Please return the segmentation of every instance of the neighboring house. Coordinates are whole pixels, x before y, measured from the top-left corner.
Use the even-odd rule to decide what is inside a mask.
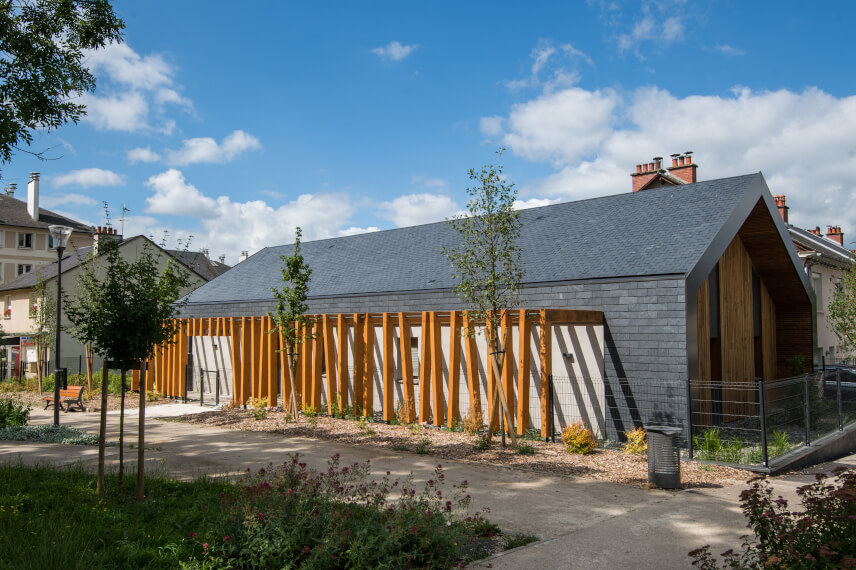
[[[520,241],[525,272],[520,303],[527,311],[508,325],[514,329],[508,363],[514,374],[504,386],[525,419],[526,399],[544,397],[543,385],[549,374],[560,379],[570,407],[599,431],[614,436],[635,406],[628,382],[705,380],[743,382],[791,375],[791,361],[798,354],[811,361],[814,329],[813,295],[801,261],[761,173],[694,183],[696,168],[689,156],[676,155],[671,169],[662,170],[658,160],[632,174],[634,192],[523,210]],[[311,312],[324,316],[299,371],[304,401],[316,406],[334,399],[357,398],[389,418],[400,401],[401,381],[408,378],[408,359],[431,366],[434,391],[418,405],[435,424],[450,422],[466,408],[460,401],[478,396],[472,389],[491,382],[482,339],[477,347],[460,346],[458,332],[463,306],[453,291],[452,269],[441,249],[458,246],[461,238],[447,222],[302,243],[301,250],[312,272],[308,302]],[[210,338],[176,345],[178,362],[188,362],[188,353],[213,355],[205,341],[219,351],[237,400],[275,394],[283,375],[270,335],[261,334],[270,323],[262,317],[275,308],[270,288],[281,286],[280,256],[290,254],[292,245],[266,248],[190,294],[182,315],[190,320],[184,334]],[[153,364],[159,388],[178,397],[185,388],[180,368],[158,362]],[[319,387],[320,377],[335,366],[339,391]],[[686,406],[667,410],[668,421],[686,426]],[[532,343],[520,342],[520,331],[529,329]],[[525,374],[531,361],[531,385],[517,370]],[[415,364],[410,382],[421,373]],[[529,418],[536,425],[536,404]],[[461,400],[448,398],[459,389]]]
[[[840,226],[828,226],[826,236],[822,235],[820,227],[805,229],[789,224],[788,219],[789,208],[786,203],[786,195],[778,195],[774,197],[782,218],[786,224],[812,285],[816,299],[817,337],[814,349],[814,365],[820,366],[823,358],[826,362],[836,362],[846,359],[853,359],[855,355],[840,348],[837,337],[830,328],[827,319],[827,307],[833,296],[836,286],[840,282],[842,275],[856,260],[853,250],[845,248],[844,235]]]
[[[27,374],[35,372],[36,361],[35,348],[29,337],[34,331],[35,322],[31,310],[38,300],[33,298],[33,290],[39,278],[46,279],[49,292],[55,292],[57,263],[53,262],[35,269],[31,272],[7,283],[0,284],[0,296],[5,306],[11,308],[11,317],[3,321],[8,362],[11,371],[20,371],[22,362]],[[81,263],[105,240],[121,240],[119,247],[121,255],[131,261],[135,259],[144,246],[160,251],[159,263],[161,272],[170,259],[185,266],[190,272],[190,285],[182,294],[188,293],[210,279],[211,269],[193,254],[185,255],[181,252],[177,255],[170,251],[164,250],[145,237],[140,236],[124,239],[109,227],[98,227],[93,246],[67,250],[62,261],[62,285],[65,292],[73,295],[81,269]],[[84,353],[82,345],[68,333],[64,331],[61,342],[61,355],[63,366],[69,368],[70,373],[78,372]],[[48,370],[52,369],[54,356],[50,355]],[[195,266],[187,263],[187,259],[196,260]],[[69,323],[65,320],[62,327],[68,327]],[[217,264],[217,270],[222,270],[221,264]]]
[[[66,253],[92,245],[95,228],[39,207],[39,173],[31,173],[26,200],[15,198],[16,186],[13,182],[7,187],[4,194],[0,194],[0,283],[7,283],[45,263],[56,261],[57,255],[48,229],[50,225],[63,225],[71,227],[73,231],[69,239]]]

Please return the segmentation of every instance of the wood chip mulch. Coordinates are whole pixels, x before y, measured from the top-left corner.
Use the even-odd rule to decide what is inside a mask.
[[[12,398],[20,400],[26,404],[30,404],[33,409],[42,409],[45,405],[44,397],[53,394],[46,391],[41,396],[37,392],[23,391],[15,391],[11,392],[0,392],[0,398]],[[91,397],[87,399],[87,394],[84,394],[84,406],[91,412],[100,410],[101,394],[98,392]],[[139,393],[127,392],[125,400],[125,409],[131,409],[139,407]],[[114,411],[120,410],[121,406],[121,396],[109,394],[108,398],[107,411]],[[161,397],[155,400],[147,400],[146,406],[160,405],[172,403],[173,400]]]
[[[528,440],[524,441],[535,449],[534,455],[521,455],[510,447],[502,448],[498,436],[494,438],[493,446],[484,452],[474,449],[475,436],[418,425],[407,426],[370,422],[364,428],[355,420],[319,416],[314,426],[303,416],[286,423],[284,412],[271,412],[266,419],[255,420],[246,409],[233,409],[169,418],[168,421],[177,421],[235,430],[276,433],[288,437],[308,437],[324,440],[333,440],[363,446],[368,445],[397,451],[426,454],[439,458],[498,466],[526,472],[545,473],[561,477],[582,477],[641,487],[648,487],[647,458],[612,449],[599,449],[585,456],[567,452],[563,444]],[[681,480],[684,488],[720,487],[743,483],[755,475],[748,471],[691,461],[681,461]]]

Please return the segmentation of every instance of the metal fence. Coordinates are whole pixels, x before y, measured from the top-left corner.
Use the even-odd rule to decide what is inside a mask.
[[[698,459],[718,461],[743,465],[768,466],[771,460],[840,430],[846,425],[856,420],[856,369],[838,368],[770,381],[759,380],[747,383],[699,381],[690,381],[692,435],[690,455]]]

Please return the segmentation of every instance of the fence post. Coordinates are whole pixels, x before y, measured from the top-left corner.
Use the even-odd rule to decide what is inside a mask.
[[[839,431],[843,431],[843,414],[842,401],[841,386],[841,382],[840,378],[841,372],[840,368],[836,370],[836,388],[837,396],[838,418],[838,426]]]
[[[82,364],[83,356],[81,355],[79,355],[78,366],[78,375],[81,375],[82,373]]]
[[[554,415],[555,417],[554,408],[554,391],[553,374],[548,375],[549,389],[549,403],[550,425],[550,435],[553,443],[555,443],[555,434]]]
[[[762,453],[763,467],[769,467],[767,432],[766,417],[765,390],[764,379],[762,378],[757,378],[757,387],[759,395],[760,419]]]
[[[692,408],[692,398],[691,381],[688,377],[686,385],[687,389],[686,397],[687,395],[687,417],[688,435],[687,439],[688,447],[688,456],[689,460],[693,460],[693,448],[692,437],[693,431]]]
[[[805,424],[805,445],[810,446],[810,399],[809,376],[807,372],[804,376],[804,402]]]
[[[219,380],[220,378],[219,369],[215,371],[216,388],[215,386],[215,405],[219,405],[220,391],[220,385]]]

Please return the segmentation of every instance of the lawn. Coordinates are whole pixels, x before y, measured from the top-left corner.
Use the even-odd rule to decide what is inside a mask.
[[[327,471],[315,472],[295,457],[284,463],[230,482],[203,478],[187,483],[160,477],[146,478],[147,501],[135,502],[135,488],[126,488],[126,495],[117,491],[115,478],[107,477],[105,497],[95,495],[93,476],[79,469],[57,469],[16,465],[0,465],[0,568],[212,568],[235,567],[274,568],[450,568],[484,556],[489,537],[500,531],[478,514],[467,514],[470,499],[465,484],[446,485],[442,468],[438,466],[434,478],[418,491],[408,480],[371,479],[368,463],[340,466],[335,455]]]

